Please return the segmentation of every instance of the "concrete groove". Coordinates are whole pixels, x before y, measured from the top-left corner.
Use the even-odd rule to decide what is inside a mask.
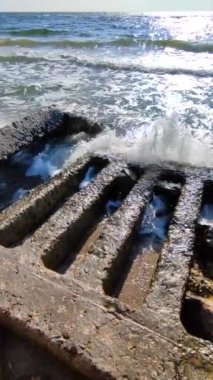
[[[213,324],[212,227],[212,215],[207,224],[205,214],[212,206],[213,171],[209,169],[187,167],[168,164],[142,168],[133,167],[123,162],[109,162],[98,157],[84,158],[49,181],[32,190],[27,196],[0,213],[0,252],[1,256],[0,277],[0,378],[5,380],[26,378],[30,379],[75,380],[79,379],[104,380],[147,380],[152,379],[213,380],[213,345],[212,328]],[[144,253],[144,237],[140,240],[138,236],[145,226],[146,214],[155,206],[152,233],[164,228],[164,234],[159,249],[154,245]],[[92,127],[85,121],[54,113],[65,131],[70,130],[69,123],[74,124],[74,131]],[[88,186],[80,190],[80,184],[88,166],[99,164],[98,174]],[[59,124],[56,128],[49,118],[54,117],[50,112],[44,117],[50,136],[55,128],[59,134]],[[10,148],[7,144],[7,135],[0,150],[4,159],[10,156]],[[166,218],[166,227],[153,227],[158,218]],[[11,154],[22,146],[19,140],[20,131],[16,137],[13,130],[12,135],[17,143]],[[17,362],[19,351],[22,365]],[[168,204],[160,203],[165,198]],[[11,370],[8,363],[12,363]]]

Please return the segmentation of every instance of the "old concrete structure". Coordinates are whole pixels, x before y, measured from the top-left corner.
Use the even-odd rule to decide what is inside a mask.
[[[83,159],[53,178],[36,187],[22,199],[3,210],[0,215],[0,251],[1,255],[0,278],[0,379],[35,379],[160,380],[213,380],[213,245],[212,219],[203,216],[202,209],[213,204],[213,170],[168,165],[156,167],[136,168],[121,162],[110,162],[105,159],[92,157]],[[169,218],[167,237],[160,246],[145,249],[138,239],[138,226],[143,224],[143,216],[153,193],[163,195],[168,202]],[[16,127],[11,135],[16,144],[8,143],[10,131],[0,132],[5,136],[0,147],[2,161],[23,146],[20,127],[16,135]],[[96,167],[96,175],[91,182],[80,190],[79,186],[90,166]],[[75,131],[80,121],[72,119],[71,127],[67,120],[65,131]],[[59,114],[57,134],[63,124],[64,116]],[[57,125],[51,122],[52,115],[46,114],[45,125]],[[112,200],[117,207],[109,213],[108,200]],[[38,121],[35,134],[42,128]],[[40,138],[47,137],[44,129]],[[24,134],[31,133],[26,126]],[[88,125],[81,121],[80,127]],[[100,129],[96,126],[95,134]]]

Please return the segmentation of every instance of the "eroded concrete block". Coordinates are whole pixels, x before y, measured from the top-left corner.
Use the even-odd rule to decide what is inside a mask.
[[[0,379],[79,379],[180,380],[213,380],[213,305],[212,247],[211,240],[213,170],[170,165],[170,171],[162,166],[157,167],[135,168],[123,162],[110,162],[106,159],[89,157],[81,159],[54,177],[41,183],[19,200],[4,209],[0,214],[0,252],[1,256],[0,277]],[[15,151],[4,141],[0,148],[3,157],[9,156]],[[90,167],[95,168],[95,174],[87,184],[85,178]],[[82,128],[82,121],[76,120],[72,127],[75,132]],[[17,142],[17,150],[22,146]],[[18,140],[19,133],[13,138]]]

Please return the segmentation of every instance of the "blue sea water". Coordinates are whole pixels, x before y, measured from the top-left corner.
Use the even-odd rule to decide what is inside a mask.
[[[150,126],[173,115],[181,132],[186,130],[206,137],[210,146],[212,142],[213,64],[212,56],[213,50],[213,13],[163,14],[142,14],[138,15],[99,13],[54,13],[18,14],[0,13],[0,126],[4,125],[39,107],[54,104],[58,107],[92,118],[116,130],[118,133],[136,138],[149,129]]]

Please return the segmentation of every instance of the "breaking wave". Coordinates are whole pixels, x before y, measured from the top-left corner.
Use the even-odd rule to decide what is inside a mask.
[[[128,37],[124,38],[119,38],[114,40],[109,43],[113,45],[124,46],[139,45],[143,45],[146,47],[152,47],[167,48],[167,47],[175,49],[180,50],[198,53],[198,52],[202,52],[213,53],[213,42],[189,41],[179,40],[167,39],[155,40],[149,39],[145,39],[138,37]]]
[[[185,51],[198,53],[200,52],[213,53],[213,42],[190,41],[167,39],[155,40],[149,39],[145,39],[140,37],[132,36],[127,37],[123,37],[117,38],[110,40],[92,40],[88,39],[84,40],[73,40],[69,39],[59,40],[50,40],[46,41],[42,40],[24,39],[12,39],[10,38],[0,39],[0,46],[12,46],[31,47],[43,45],[48,46],[62,47],[85,48],[91,48],[105,46],[116,46],[120,47],[131,46],[143,46],[146,48],[171,48]],[[46,29],[32,29],[34,30],[12,31],[11,30],[10,34],[16,36],[21,36],[25,37],[30,36],[44,36],[48,36],[66,33],[62,31],[57,31]]]
[[[117,136],[115,131],[107,129],[97,137],[88,142],[82,142],[78,144],[75,151],[66,163],[67,166],[72,163],[82,156],[87,155],[93,155],[108,156],[114,158],[121,159],[133,164],[138,164],[142,166],[150,164],[158,164],[161,162],[173,162],[181,164],[187,164],[202,167],[213,167],[213,146],[210,135],[194,136],[190,130],[182,130],[178,124],[174,115],[169,118],[163,119],[152,127],[149,131],[144,133],[137,141],[130,141],[125,137],[121,137]]]
[[[22,55],[10,55],[0,56],[0,62],[5,63],[31,63],[47,61],[57,61],[60,59],[64,59],[71,64],[92,68],[109,69],[116,71],[134,71],[151,74],[167,74],[176,75],[180,74],[187,75],[192,75],[198,77],[213,77],[213,70],[208,68],[184,67],[184,65],[175,66],[173,65],[169,66],[169,62],[164,63],[162,64],[158,61],[149,62],[133,60],[132,58],[122,59],[117,60],[113,58],[100,59],[95,57],[88,56],[82,57],[77,57],[70,55],[62,54],[58,57],[51,57]]]
[[[201,52],[213,53],[213,42],[201,42],[197,41],[195,42],[191,41],[175,40],[149,40],[151,41],[147,41],[147,45],[163,47],[168,47],[180,50],[198,53]]]
[[[38,94],[42,92],[42,85],[38,83],[36,84],[30,84],[20,85],[22,84],[12,87],[11,89],[7,89],[6,94],[6,96],[32,96],[36,94]]]
[[[169,74],[176,75],[176,74],[191,75],[199,77],[213,77],[213,70],[209,69],[202,68],[192,68],[173,66],[166,66],[153,63],[146,64],[142,62],[135,62],[130,59],[123,60],[117,61],[113,59],[104,59],[100,60],[92,57],[88,59],[86,58],[70,57],[69,59],[70,63],[73,63],[89,67],[97,67],[106,69],[130,71],[138,71],[144,73]],[[61,57],[63,58],[63,54]]]

